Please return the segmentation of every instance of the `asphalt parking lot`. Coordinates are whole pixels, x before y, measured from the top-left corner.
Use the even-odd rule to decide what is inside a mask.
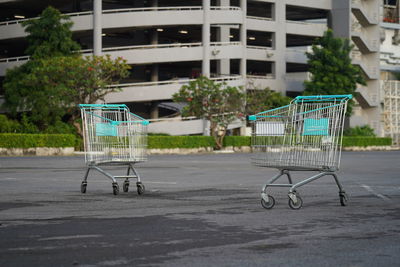
[[[260,192],[263,184],[278,171],[271,169],[250,166],[249,154],[216,154],[151,156],[148,161],[137,166],[147,190],[144,195],[138,196],[134,187],[128,192],[113,196],[110,180],[98,173],[90,172],[86,194],[80,193],[80,184],[86,169],[83,156],[67,157],[0,157],[0,266],[235,266],[398,266],[400,261],[400,151],[386,152],[343,152],[341,169],[338,175],[349,197],[348,206],[342,207],[339,201],[338,190],[331,176],[327,176],[298,190],[304,202],[301,210],[291,210],[288,205],[287,188],[274,188],[269,191],[277,202],[273,209],[267,210],[260,205]],[[116,174],[124,174],[125,170],[118,167],[109,167],[109,171]],[[294,181],[306,177],[309,173],[293,173]]]

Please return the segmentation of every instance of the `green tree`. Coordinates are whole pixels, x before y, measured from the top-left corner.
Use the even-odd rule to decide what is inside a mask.
[[[271,109],[280,107],[290,104],[291,98],[282,95],[281,93],[272,91],[268,87],[262,90],[258,89],[251,89],[246,91],[246,107],[245,111],[246,115],[252,115],[257,113]]]
[[[72,54],[80,49],[80,45],[72,40],[72,35],[71,28],[73,24],[67,15],[63,15],[56,9],[49,6],[41,14],[38,19],[34,19],[23,22],[23,26],[25,26],[25,30],[29,35],[27,36],[28,46],[25,52],[33,58],[43,58],[57,56],[63,56]]]
[[[79,45],[71,39],[72,34],[70,30],[72,23],[67,16],[62,15],[59,11],[52,7],[48,7],[43,11],[38,19],[29,20],[23,23],[28,34],[27,40],[29,45],[25,52],[32,57],[26,64],[7,70],[3,85],[5,92],[5,107],[10,112],[12,117],[16,118],[18,113],[23,112],[29,115],[25,120],[34,122],[38,126],[40,130],[44,130],[49,125],[54,124],[63,115],[63,111],[61,107],[56,107],[50,103],[57,103],[57,90],[42,87],[35,83],[30,83],[30,81],[41,78],[33,76],[43,65],[42,60],[56,56],[67,56],[71,55],[78,56],[75,51],[80,49]],[[48,114],[48,118],[44,118],[42,114]]]
[[[310,81],[304,81],[305,88],[304,93],[306,95],[325,95],[348,94],[354,94],[358,84],[366,85],[366,82],[359,67],[352,65],[350,55],[353,46],[348,39],[336,38],[333,35],[333,31],[330,29],[324,33],[323,37],[317,39],[312,46],[312,53],[306,53],[308,58],[308,62],[312,76]],[[349,111],[351,112],[351,107]]]
[[[120,90],[109,86],[128,76],[130,67],[123,58],[112,59],[108,56],[82,57],[80,53],[76,51],[80,46],[71,39],[72,35],[70,29],[72,24],[67,17],[63,16],[56,9],[49,7],[42,14],[39,19],[29,21],[25,24],[29,42],[27,53],[31,55],[31,59],[24,65],[7,71],[4,83],[6,107],[16,118],[16,113],[23,112],[29,113],[29,120],[35,123],[42,132],[54,132],[58,129],[69,131],[67,126],[60,127],[62,118],[68,117],[70,123],[74,125],[78,133],[81,134],[80,124],[76,121],[80,114],[75,105],[82,103],[94,103],[99,100],[104,100],[104,96],[108,93]]]
[[[78,122],[79,112],[77,108],[77,104],[94,103],[99,100],[104,100],[106,94],[120,90],[119,88],[109,86],[119,82],[119,80],[128,76],[130,67],[123,58],[111,59],[109,55],[103,56],[91,56],[83,57],[74,55],[72,56],[65,56],[53,57],[37,60],[35,68],[19,82],[20,84],[39,89],[24,95],[24,102],[18,101],[23,105],[18,108],[31,111],[31,119],[40,126],[42,130],[60,121],[62,116],[68,114],[70,123],[74,125],[80,135],[82,131]]]
[[[210,121],[210,132],[216,143],[216,148],[221,149],[223,145],[223,140],[225,136],[228,125],[236,119],[241,118],[243,114],[245,96],[241,89],[229,86],[225,83],[217,83],[205,77],[200,77],[194,81],[189,82],[189,84],[182,86],[178,93],[173,94],[173,100],[176,102],[183,102],[188,104],[182,110],[182,116],[196,116]]]

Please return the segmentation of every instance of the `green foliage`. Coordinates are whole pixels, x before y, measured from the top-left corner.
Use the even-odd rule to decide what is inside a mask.
[[[49,57],[70,55],[75,51],[80,50],[80,45],[72,40],[72,35],[71,28],[73,23],[70,20],[68,16],[63,15],[56,9],[49,6],[41,14],[38,19],[34,19],[23,22],[23,26],[25,26],[25,30],[28,34],[27,38],[28,46],[26,53],[35,59],[40,58],[45,58]]]
[[[120,90],[120,89],[108,87],[129,75],[129,67],[124,59],[120,58],[113,60],[108,56],[82,57],[77,51],[81,47],[71,39],[72,35],[70,30],[72,23],[68,17],[64,16],[56,9],[49,7],[40,15],[39,19],[25,21],[26,30],[29,34],[28,39],[29,46],[26,52],[31,55],[31,59],[23,65],[7,71],[3,85],[5,92],[5,107],[15,119],[20,111],[28,111],[30,122],[36,125],[39,130],[46,133],[71,132],[69,128],[60,122],[68,115],[69,120],[76,128],[77,132],[81,135],[81,129],[78,121],[79,113],[76,106],[81,103],[94,103],[99,100],[103,100],[107,93]]]
[[[25,111],[31,111],[29,120],[37,125],[40,130],[43,130],[57,121],[63,116],[63,101],[58,88],[52,84],[48,86],[42,86],[49,81],[50,76],[39,76],[43,69],[45,60],[51,60],[52,57],[67,56],[74,54],[80,47],[77,43],[72,40],[72,33],[70,30],[72,23],[68,18],[52,7],[48,7],[42,13],[38,19],[29,20],[23,23],[25,30],[29,35],[27,36],[28,46],[26,53],[31,56],[30,60],[21,66],[12,69],[8,69],[6,75],[3,85],[5,92],[5,106],[15,118],[18,112]]]
[[[103,56],[83,57],[76,55],[72,56],[63,56],[35,60],[35,66],[31,68],[29,73],[22,75],[13,76],[13,70],[7,74],[4,85],[5,91],[6,106],[14,114],[20,110],[31,110],[30,118],[42,131],[60,121],[65,114],[70,114],[73,120],[78,119],[79,113],[76,107],[78,103],[94,103],[98,100],[104,100],[104,96],[108,93],[120,90],[121,89],[108,87],[108,85],[116,83],[121,79],[127,76],[129,67],[124,59],[120,58],[113,60],[108,56]]]
[[[392,144],[392,140],[393,139],[384,137],[385,138],[377,137],[369,137],[361,136],[363,137],[357,136],[344,136],[343,139],[342,145],[343,147],[356,146],[362,147],[371,146],[389,146]]]
[[[209,136],[148,136],[148,148],[189,148],[210,147],[215,147],[215,142],[213,138]]]
[[[372,137],[376,136],[373,129],[368,125],[363,125],[365,126],[357,126],[353,128],[349,128],[344,130],[344,133],[343,131],[344,136],[368,136]]]
[[[0,133],[0,147],[5,148],[23,148],[44,147],[74,147],[76,141],[74,135],[66,134],[22,134]]]
[[[252,115],[260,112],[279,107],[284,106],[290,104],[291,98],[284,96],[282,96],[279,92],[275,92],[269,89],[270,88],[266,88],[262,90],[254,89],[247,90],[246,95],[246,112],[245,110],[246,115]]]
[[[304,95],[327,95],[354,94],[358,84],[366,85],[366,82],[359,67],[352,65],[350,55],[353,46],[348,39],[334,38],[332,30],[329,30],[324,33],[323,37],[317,39],[312,48],[312,53],[306,53],[312,76],[311,80],[303,82],[305,86]],[[348,113],[351,113],[351,108],[352,104],[350,103]]]
[[[148,148],[187,148],[210,147],[215,147],[215,142],[211,137],[205,136],[148,136]],[[391,145],[391,138],[369,137],[351,136],[343,136],[343,147],[354,146],[359,146],[363,147],[370,146],[386,146]],[[234,146],[232,147],[251,146],[251,137],[247,136],[226,136],[224,139],[224,146]],[[258,137],[263,140],[258,140],[259,143],[282,144],[283,138],[279,136],[271,136],[269,137]],[[268,138],[268,141],[265,140]]]
[[[19,122],[15,120],[11,120],[9,119],[4,115],[0,114],[0,133],[15,133],[20,132],[20,130],[21,126]]]
[[[251,137],[249,136],[226,136],[224,139],[224,145],[225,147],[230,146],[236,147],[247,146],[251,146]]]
[[[182,86],[179,92],[173,95],[173,100],[176,102],[183,102],[188,104],[182,111],[182,116],[194,116],[206,119],[210,121],[210,132],[215,140],[217,148],[221,148],[228,124],[234,121],[235,119],[243,117],[243,112],[245,96],[241,89],[229,86],[225,83],[216,83],[206,77],[200,77],[194,81],[189,82],[189,84]]]
[[[4,115],[0,115],[0,133],[38,133],[39,131],[37,127],[29,121],[29,118],[25,115],[27,114],[23,114],[21,120],[21,122],[17,120],[13,120]]]

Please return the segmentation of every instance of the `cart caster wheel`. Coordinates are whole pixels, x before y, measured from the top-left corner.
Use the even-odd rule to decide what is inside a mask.
[[[119,187],[117,183],[114,183],[113,186],[113,193],[114,195],[118,195],[119,193]]]
[[[346,193],[342,192],[340,193],[339,194],[339,195],[341,206],[347,206],[347,204],[348,198]]]
[[[137,193],[140,195],[144,194],[145,190],[145,186],[140,182],[138,182],[137,185]]]
[[[296,194],[295,193],[296,200],[296,204],[293,200],[289,195],[289,201],[288,203],[290,208],[296,210],[300,209],[302,206],[303,202],[300,196]]]
[[[128,192],[129,190],[129,182],[124,182],[123,185],[123,192]]]
[[[87,183],[88,182],[82,182],[81,185],[81,193],[86,193]]]
[[[268,202],[265,201],[263,197],[261,200],[261,204],[263,208],[267,209],[271,209],[273,208],[275,204],[275,200],[272,196],[268,195]]]

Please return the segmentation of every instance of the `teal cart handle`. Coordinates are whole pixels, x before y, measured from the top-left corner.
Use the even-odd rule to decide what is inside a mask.
[[[297,101],[302,100],[311,100],[326,99],[330,99],[334,98],[337,99],[346,98],[350,100],[354,97],[350,94],[346,94],[348,95],[326,95],[308,96],[298,96],[294,99]]]

